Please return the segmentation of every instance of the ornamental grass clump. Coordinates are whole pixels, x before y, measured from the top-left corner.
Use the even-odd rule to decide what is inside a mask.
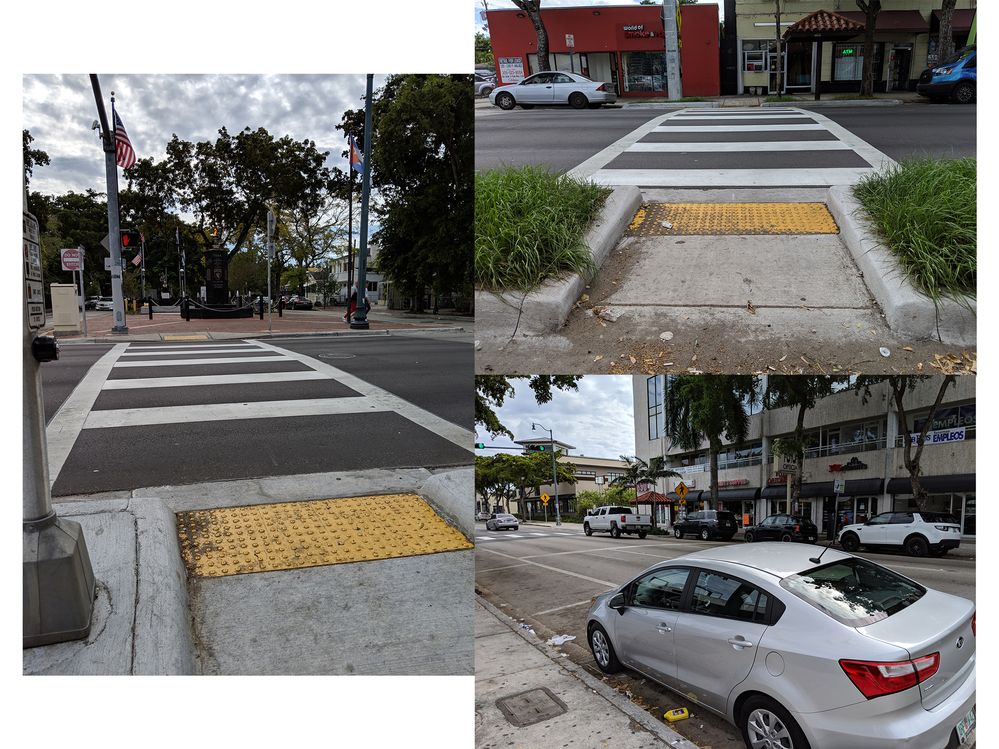
[[[866,211],[887,247],[895,254],[904,272],[914,285],[935,301],[945,297],[967,301],[975,298],[977,278],[976,247],[976,158],[964,158],[954,160],[920,159],[903,162],[864,179],[854,189],[854,194]]]
[[[478,173],[475,179],[475,270],[477,287],[490,290],[532,290],[547,279],[575,272],[589,278],[596,270],[589,250],[582,239],[610,191],[587,181],[582,181],[535,166],[492,170]]]

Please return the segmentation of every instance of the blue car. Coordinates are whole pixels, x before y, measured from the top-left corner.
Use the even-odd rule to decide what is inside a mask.
[[[959,103],[970,103],[975,100],[977,79],[976,72],[976,48],[972,46],[959,52],[940,65],[926,70],[921,74],[917,86],[917,93],[934,100],[952,99]]]

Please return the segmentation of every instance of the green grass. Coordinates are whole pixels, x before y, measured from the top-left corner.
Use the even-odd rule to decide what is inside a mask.
[[[864,179],[854,189],[854,194],[866,210],[886,244],[897,257],[904,272],[915,285],[935,301],[944,296],[966,299],[975,297],[977,277],[976,250],[976,158],[965,158],[954,160],[920,159],[908,161]]]
[[[766,102],[788,102],[799,101],[798,97],[786,95],[770,95],[766,97]]]
[[[575,272],[587,277],[596,271],[590,252],[582,240],[592,220],[597,214],[610,190],[587,182],[583,182],[533,166],[479,172],[475,179],[475,270],[477,287],[493,290],[516,289],[527,291],[535,288],[544,280]]]

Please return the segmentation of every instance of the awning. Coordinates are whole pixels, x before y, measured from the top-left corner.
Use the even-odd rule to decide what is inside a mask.
[[[759,497],[759,488],[753,487],[742,487],[738,488],[720,489],[718,492],[718,501],[739,501],[754,500]],[[705,492],[709,497],[711,492]]]
[[[929,493],[948,492],[974,492],[976,488],[975,474],[957,474],[946,476],[920,476],[920,482],[923,488]],[[894,478],[888,481],[887,494],[912,494],[912,489],[910,478]]]
[[[660,503],[666,503],[671,501],[667,495],[653,491],[648,491],[636,497],[636,504],[647,504],[651,503],[655,504]]]
[[[881,10],[877,17],[875,28],[877,32],[928,33],[930,28],[929,22],[916,10]],[[866,16],[864,11],[843,11],[838,14],[846,17],[866,28]]]
[[[954,9],[952,16],[952,31],[959,33],[969,32],[975,15],[975,9]],[[940,9],[933,10],[931,28],[934,31],[939,31],[940,19]]]
[[[846,13],[835,13],[824,10],[819,10],[805,16],[789,26],[783,34],[783,39],[798,38],[818,38],[826,40],[850,38],[862,32],[864,28],[863,23],[858,24],[852,19],[848,18]]]
[[[846,480],[843,496],[873,495],[882,493],[883,480],[879,478]],[[824,497],[831,497],[835,495],[833,481],[824,481],[822,482],[807,482],[802,484],[800,498],[805,499]],[[778,499],[786,497],[787,490],[785,485],[772,485],[762,490],[761,497],[767,499]]]
[[[692,490],[687,493],[684,501],[691,502],[699,501],[703,492],[700,490]],[[677,502],[681,501],[678,495],[674,492],[669,492],[666,496],[670,502]]]

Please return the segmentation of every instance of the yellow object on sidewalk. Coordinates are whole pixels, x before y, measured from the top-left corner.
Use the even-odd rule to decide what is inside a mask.
[[[769,235],[838,234],[838,226],[824,203],[772,203],[729,203],[711,204],[699,203],[681,204],[647,203],[638,210],[629,227],[629,235],[636,236],[729,235]]]
[[[688,718],[690,714],[686,708],[678,708],[666,712],[663,717],[666,721],[671,723]]]

